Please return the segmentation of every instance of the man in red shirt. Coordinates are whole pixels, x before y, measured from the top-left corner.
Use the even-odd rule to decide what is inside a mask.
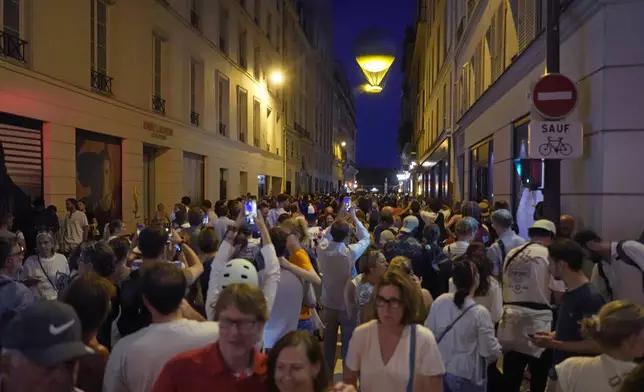
[[[152,392],[176,392],[183,391],[190,392],[211,391],[215,389],[219,392],[233,391],[238,392],[260,392],[268,390],[266,356],[258,351],[256,347],[262,336],[264,325],[268,317],[266,300],[262,291],[257,287],[246,284],[234,284],[225,288],[221,293],[215,306],[215,320],[219,322],[220,330],[219,341],[202,348],[180,354],[165,365],[154,386]]]

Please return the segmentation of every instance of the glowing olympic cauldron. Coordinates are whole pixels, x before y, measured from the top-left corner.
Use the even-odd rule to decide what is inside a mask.
[[[363,87],[363,91],[370,93],[380,93],[383,88],[385,77],[388,72],[395,59],[396,48],[394,43],[389,37],[385,31],[381,29],[373,28],[363,31],[356,40],[354,50],[356,60],[365,75],[367,82]]]

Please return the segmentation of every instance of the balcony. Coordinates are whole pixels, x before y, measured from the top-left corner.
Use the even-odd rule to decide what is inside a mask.
[[[23,40],[16,36],[6,32],[0,31],[0,51],[1,55],[8,58],[12,58],[22,62],[26,62],[25,51],[26,46],[28,42]]]
[[[161,97],[160,95],[156,94],[152,96],[152,106],[153,110],[161,114],[165,114],[165,106],[166,100]]]
[[[199,31],[201,31],[200,26],[200,17],[195,10],[191,10],[190,15],[190,21],[193,28]]]
[[[221,122],[219,124],[219,131],[220,135],[225,136],[227,136],[226,128],[226,124],[225,124]]]
[[[95,90],[108,95],[112,95],[112,84],[113,78],[108,76],[100,71],[91,70],[91,87]]]
[[[195,112],[196,111],[191,111],[190,116],[190,121],[192,125],[199,126],[199,113]]]

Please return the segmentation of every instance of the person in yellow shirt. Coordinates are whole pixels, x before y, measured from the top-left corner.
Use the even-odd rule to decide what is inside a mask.
[[[297,219],[291,219],[281,224],[288,233],[287,240],[287,249],[290,256],[288,265],[282,262],[282,267],[288,269],[305,282],[305,294],[312,289],[310,284],[317,285],[321,285],[321,280],[314,268],[306,249],[303,248],[302,243],[308,243],[307,231],[302,229]],[[303,304],[299,318],[298,329],[313,332],[314,328],[312,316],[314,308]]]

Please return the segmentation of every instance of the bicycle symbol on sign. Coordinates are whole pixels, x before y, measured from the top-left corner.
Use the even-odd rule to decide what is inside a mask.
[[[539,146],[538,151],[543,156],[548,156],[554,152],[555,153],[564,156],[569,156],[572,152],[572,145],[567,143],[563,142],[563,137],[553,138],[547,137],[548,141],[545,143]]]

